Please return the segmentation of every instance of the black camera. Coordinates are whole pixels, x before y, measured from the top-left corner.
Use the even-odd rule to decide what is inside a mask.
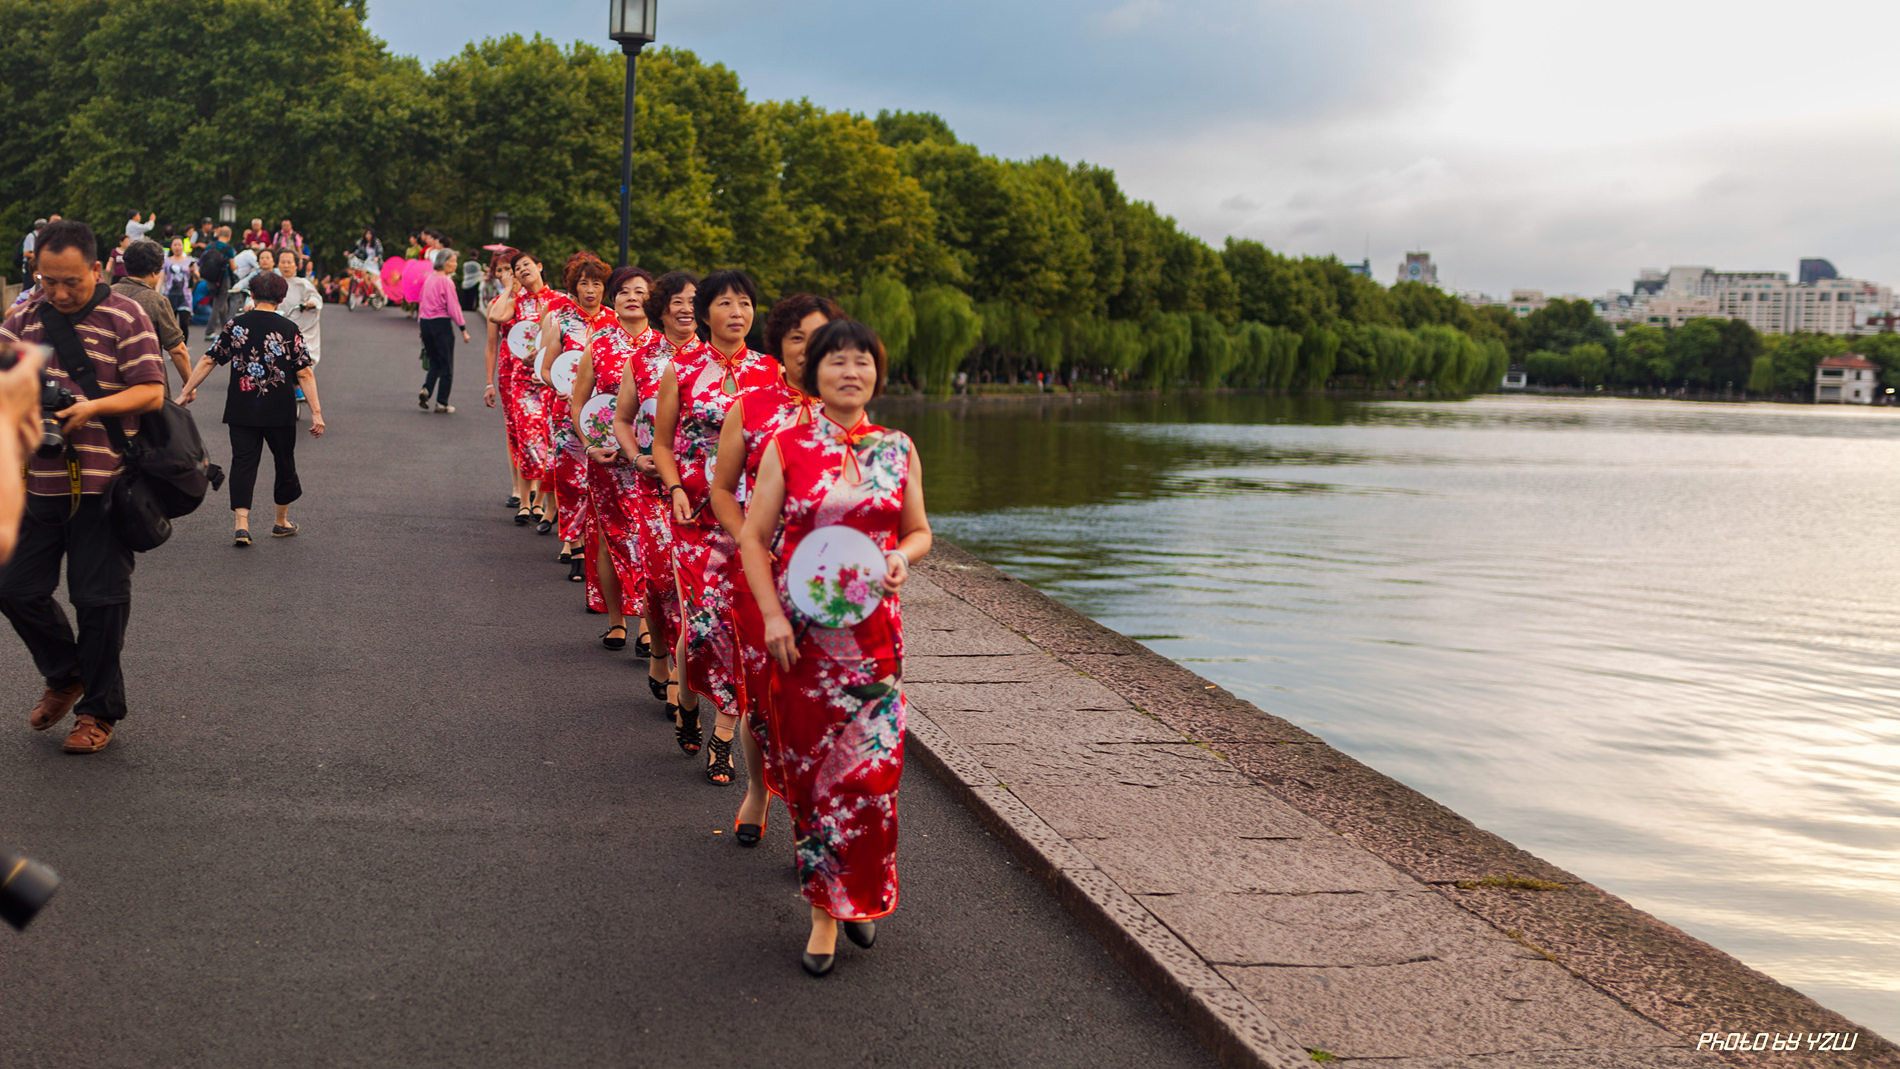
[[[46,865],[12,853],[0,846],[0,919],[17,930],[23,930],[56,891],[60,882],[56,873]]]
[[[37,455],[46,458],[59,456],[66,448],[66,440],[60,421],[54,414],[74,405],[78,399],[72,391],[57,382],[42,369],[40,386],[41,440],[35,450]],[[0,371],[10,369],[18,363],[18,351],[9,347],[0,349]]]

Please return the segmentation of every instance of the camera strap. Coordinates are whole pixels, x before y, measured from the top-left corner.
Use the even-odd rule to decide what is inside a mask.
[[[90,355],[77,335],[74,324],[85,320],[111,293],[110,287],[100,282],[88,303],[76,314],[69,317],[42,299],[38,309],[43,329],[54,353],[54,360],[88,399],[98,399],[103,393]],[[83,479],[77,452],[69,437],[66,458],[72,507],[75,513],[80,503]],[[100,419],[115,449],[125,458],[128,443],[121,424],[115,416]]]

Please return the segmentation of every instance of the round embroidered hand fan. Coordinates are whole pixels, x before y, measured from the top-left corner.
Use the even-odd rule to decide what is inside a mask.
[[[851,627],[869,617],[882,601],[880,583],[888,571],[885,556],[868,536],[849,526],[836,525],[819,528],[802,540],[787,565],[786,581],[794,606],[817,625],[833,628]]]

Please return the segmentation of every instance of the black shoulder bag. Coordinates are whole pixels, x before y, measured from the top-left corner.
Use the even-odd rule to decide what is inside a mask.
[[[146,552],[164,543],[173,532],[170,520],[194,512],[209,492],[223,483],[223,469],[208,461],[202,440],[190,414],[167,397],[160,409],[140,415],[136,440],[125,433],[120,416],[100,417],[124,467],[108,490],[108,514],[119,539],[136,552]],[[92,362],[72,325],[90,314],[112,291],[101,283],[86,307],[70,318],[43,301],[39,308],[40,318],[59,365],[90,400],[105,397]]]

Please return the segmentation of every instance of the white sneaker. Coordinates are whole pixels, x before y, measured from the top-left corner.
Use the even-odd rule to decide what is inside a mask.
[[[434,409],[435,413],[440,414],[454,414],[456,410],[453,406],[441,404],[437,404]]]

